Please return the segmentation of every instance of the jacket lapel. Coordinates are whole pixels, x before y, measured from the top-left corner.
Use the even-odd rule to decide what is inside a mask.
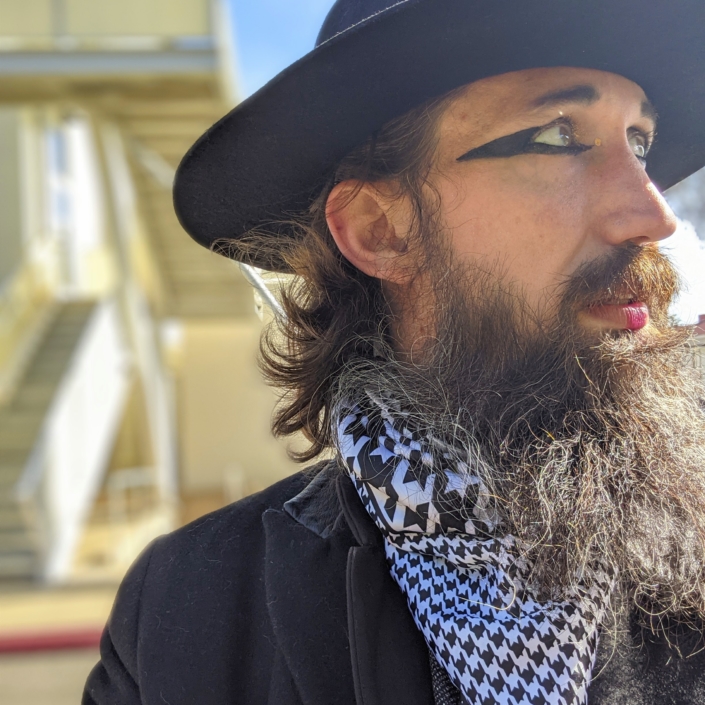
[[[337,480],[338,500],[343,509],[345,521],[338,522],[335,529],[321,536],[283,511],[269,510],[263,516],[267,542],[265,576],[268,607],[277,642],[304,705],[385,705],[402,702],[406,705],[433,705],[428,649],[414,623],[403,595],[391,577],[385,559],[381,535],[365,511],[349,479],[341,475]]]
[[[267,542],[265,576],[267,603],[276,639],[298,690],[303,705],[353,705],[355,701],[347,628],[347,613],[345,580],[348,551],[354,543],[350,531],[338,530],[325,540],[297,522],[284,511],[268,510],[263,516]]]
[[[351,657],[357,705],[388,705],[393,702],[408,705],[432,705],[434,701],[432,690],[428,649],[410,614],[405,598],[391,576],[386,562],[381,535],[369,517],[348,478],[339,479],[338,491],[345,517],[355,537],[361,545],[350,549],[347,566],[347,602]]]

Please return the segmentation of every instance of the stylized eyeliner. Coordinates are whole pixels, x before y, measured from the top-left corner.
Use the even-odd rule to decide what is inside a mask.
[[[552,125],[544,125],[523,130],[507,136],[501,137],[471,150],[456,160],[460,162],[476,159],[497,158],[506,158],[522,154],[576,155],[589,150],[592,146],[578,143],[566,146],[550,145],[533,141],[534,136],[547,129]]]

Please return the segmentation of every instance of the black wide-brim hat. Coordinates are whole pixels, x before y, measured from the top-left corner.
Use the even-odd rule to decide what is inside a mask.
[[[235,239],[254,228],[270,230],[273,238],[292,238],[289,228],[276,224],[306,210],[341,158],[389,121],[426,101],[458,87],[486,77],[528,68],[562,66],[593,68],[622,75],[641,86],[659,112],[658,135],[648,159],[648,174],[663,191],[705,165],[705,0],[338,0],[328,15],[314,49],[211,127],[187,153],[178,169],[174,187],[175,210],[183,226],[196,241],[209,248],[222,239]],[[253,256],[248,263],[267,269],[286,271],[284,263],[274,256]]]

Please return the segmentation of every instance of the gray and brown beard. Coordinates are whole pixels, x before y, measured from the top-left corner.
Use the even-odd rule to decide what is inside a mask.
[[[551,315],[532,309],[499,271],[456,265],[439,249],[429,255],[427,271],[433,276],[437,316],[436,337],[417,346],[414,362],[396,360],[391,345],[377,359],[350,361],[337,393],[344,399],[364,388],[399,399],[414,425],[444,440],[484,481],[503,519],[502,530],[525,541],[534,569],[532,581],[548,597],[599,563],[619,576],[621,602],[639,606],[647,615],[665,614],[698,624],[705,616],[705,390],[693,363],[689,332],[669,322],[668,307],[678,289],[678,279],[668,260],[654,247],[625,246],[579,268],[561,288]],[[652,319],[648,331],[589,332],[577,323],[577,312],[586,306],[624,297],[648,303]]]

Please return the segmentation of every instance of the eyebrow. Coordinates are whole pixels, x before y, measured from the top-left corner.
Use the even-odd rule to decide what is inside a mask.
[[[591,105],[600,100],[601,96],[599,92],[593,85],[587,84],[580,84],[547,93],[535,99],[531,104],[532,108],[554,107],[571,103],[577,103],[587,105]],[[641,115],[651,120],[656,124],[658,115],[654,106],[647,98],[641,104]]]
[[[556,106],[568,103],[581,103],[586,105],[590,105],[598,101],[601,96],[597,89],[593,86],[589,84],[581,84],[570,87],[550,92],[539,97],[532,101],[531,106],[535,108],[550,107]]]

